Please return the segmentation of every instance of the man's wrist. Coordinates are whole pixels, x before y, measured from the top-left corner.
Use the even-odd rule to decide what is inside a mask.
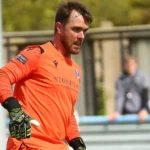
[[[10,97],[6,99],[2,104],[3,107],[9,111],[10,111],[15,108],[21,108],[21,106],[17,100],[13,97]]]

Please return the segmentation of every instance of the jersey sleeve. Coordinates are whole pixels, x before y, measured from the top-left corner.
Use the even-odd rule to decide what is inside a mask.
[[[71,119],[69,127],[67,132],[67,136],[66,139],[68,142],[77,137],[80,137],[79,127],[78,126],[76,117],[75,119],[75,114],[73,113],[71,117]]]
[[[0,103],[1,103],[6,99],[13,96],[13,91],[12,93],[11,85],[15,83],[24,78],[26,78],[36,70],[37,68],[41,53],[41,49],[37,46],[33,46],[35,47],[30,48],[32,47],[27,48],[22,51],[14,58],[3,67],[0,70],[0,84],[1,82],[0,91]]]

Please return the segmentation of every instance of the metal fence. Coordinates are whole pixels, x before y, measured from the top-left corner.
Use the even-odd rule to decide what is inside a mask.
[[[125,116],[120,116],[117,120],[113,122],[109,122],[107,117],[105,116],[99,116],[81,117],[79,118],[81,135],[85,141],[87,148],[87,150],[149,150],[150,148],[150,132],[149,128],[150,116],[147,118],[146,122],[142,123],[139,122],[138,117],[137,115],[127,115]]]

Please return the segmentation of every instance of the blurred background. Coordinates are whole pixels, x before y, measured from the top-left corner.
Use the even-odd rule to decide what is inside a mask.
[[[77,104],[76,105],[76,109],[78,113],[79,125],[83,137],[87,146],[87,150],[95,150],[99,149],[106,150],[148,150],[150,147],[150,127],[149,123],[150,121],[149,116],[144,123],[139,123],[138,119],[136,115],[126,116],[122,116],[113,122],[108,122],[107,115],[115,111],[115,81],[123,69],[123,61],[126,56],[130,54],[136,57],[140,69],[147,73],[150,78],[150,0],[79,0],[89,7],[93,15],[93,22],[90,29],[87,33],[85,40],[83,44],[81,53],[77,56],[73,56],[73,58],[81,67],[83,71],[83,76],[81,84],[81,89]],[[55,13],[58,5],[62,0],[49,1],[51,0],[28,0],[24,1],[16,0],[1,0],[1,18],[2,40],[0,40],[3,48],[0,50],[1,64],[4,65],[20,51],[28,45],[41,44],[52,39],[53,33]],[[4,142],[0,139],[0,147]],[[7,133],[7,126],[6,128],[6,135]]]

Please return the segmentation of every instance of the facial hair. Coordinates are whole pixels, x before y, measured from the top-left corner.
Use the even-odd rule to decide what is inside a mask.
[[[75,49],[74,51],[72,45],[73,47],[73,43],[70,42],[67,36],[68,35],[63,34],[65,35],[61,35],[61,39],[60,37],[61,42],[63,45],[63,46],[69,55],[70,54],[74,54],[75,55],[79,53],[79,51],[78,53]]]

